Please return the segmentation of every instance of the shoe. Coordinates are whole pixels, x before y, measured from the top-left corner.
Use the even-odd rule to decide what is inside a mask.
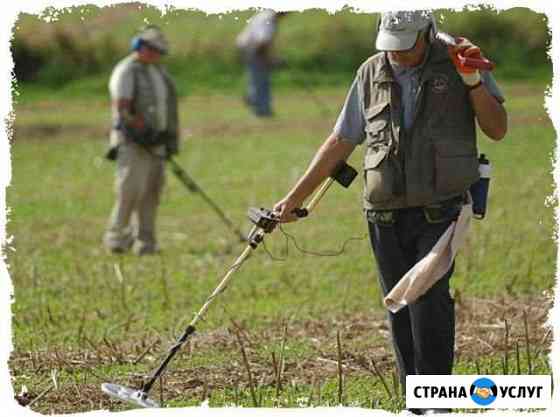
[[[255,115],[258,117],[263,118],[270,118],[274,117],[274,113],[271,111],[263,112],[259,111],[255,111]]]
[[[138,244],[140,245],[135,245],[133,249],[134,254],[138,255],[139,256],[156,254],[160,252],[158,248],[154,245],[146,245]]]
[[[111,254],[120,255],[125,254],[128,250],[130,248],[119,247],[121,246],[117,246],[113,247],[107,247],[108,252]]]
[[[253,102],[252,101],[248,95],[244,95],[242,99],[244,104],[249,107],[251,107],[253,106]]]
[[[129,232],[120,230],[116,232],[112,230],[108,230],[105,234],[103,238],[103,244],[108,252],[112,254],[123,254],[129,251],[133,244],[133,239]]]
[[[414,415],[421,415],[423,414],[423,410],[422,409],[412,408],[407,408],[406,411],[411,414]]]
[[[440,408],[438,409],[426,409],[422,410],[422,415],[428,415],[443,414],[447,414],[452,412],[452,409]]]

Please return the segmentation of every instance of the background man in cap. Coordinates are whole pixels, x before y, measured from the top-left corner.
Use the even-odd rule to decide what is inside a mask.
[[[371,243],[377,262],[381,287],[385,296],[412,266],[426,255],[459,213],[469,186],[478,179],[476,136],[476,123],[489,138],[500,141],[507,131],[507,115],[502,103],[504,99],[490,74],[462,66],[455,56],[459,50],[466,56],[480,57],[480,49],[461,37],[458,47],[451,49],[434,40],[435,22],[430,11],[384,13],[380,20],[376,46],[381,52],[369,58],[359,69],[333,131],[320,148],[304,174],[284,199],[274,205],[283,222],[296,220],[291,210],[298,207],[331,172],[339,161],[347,159],[357,144],[366,143],[364,162],[364,208],[368,222]],[[390,326],[402,387],[405,393],[406,374],[448,374],[452,373],[454,342],[454,302],[449,293],[449,280],[453,271],[453,265],[444,277],[415,302],[395,313],[389,313]],[[411,410],[411,412],[429,414],[439,410]]]
[[[156,26],[148,26],[133,38],[131,46],[132,53],[117,64],[111,76],[109,87],[112,103],[113,126],[110,139],[110,149],[106,157],[117,160],[116,187],[116,200],[104,238],[104,244],[111,252],[120,253],[127,251],[132,247],[137,254],[148,254],[157,251],[155,231],[156,212],[164,183],[164,159],[178,152],[178,118],[176,89],[170,77],[160,64],[161,57],[168,52],[168,43],[161,31]]]
[[[238,48],[247,67],[248,81],[248,88],[245,100],[257,116],[264,117],[272,115],[271,103],[270,80],[270,73],[274,66],[277,66],[281,61],[272,54],[274,40],[277,30],[277,25],[278,19],[286,15],[286,12],[276,12],[273,10],[265,10],[258,13],[251,18],[245,28],[238,36],[236,42]]]

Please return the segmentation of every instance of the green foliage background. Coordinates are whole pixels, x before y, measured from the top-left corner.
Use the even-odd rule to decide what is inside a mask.
[[[241,84],[242,69],[235,46],[235,38],[255,10],[209,15],[199,11],[168,9],[164,16],[159,9],[133,3],[101,8],[93,6],[68,8],[61,10],[45,10],[42,16],[21,15],[15,28],[12,47],[18,80],[23,84],[32,83],[48,90],[65,88],[75,80],[86,77],[91,81],[80,87],[88,93],[106,93],[106,78],[115,62],[127,53],[130,39],[138,28],[147,23],[153,23],[162,26],[170,40],[172,52],[166,59],[171,71],[179,78],[179,85],[183,94],[198,89],[237,89]],[[281,85],[346,83],[362,61],[374,52],[374,43],[377,14],[358,13],[346,8],[334,14],[315,9],[291,14],[281,22],[276,44],[277,50],[288,62],[288,70],[278,74],[277,83]],[[550,41],[546,16],[525,8],[514,8],[500,12],[486,7],[474,11],[464,12],[445,10],[436,11],[442,30],[475,40],[498,65],[497,73],[501,78],[532,79],[549,79],[551,67],[547,51]],[[51,24],[43,19],[54,14],[58,19]]]

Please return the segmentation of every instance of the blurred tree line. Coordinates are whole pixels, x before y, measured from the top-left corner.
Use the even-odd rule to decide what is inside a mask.
[[[70,81],[86,77],[107,77],[114,64],[128,52],[130,39],[138,28],[147,23],[161,25],[170,41],[172,51],[165,61],[179,81],[222,88],[235,83],[243,72],[235,46],[235,38],[254,11],[233,12],[221,15],[208,15],[202,12],[179,10],[170,8],[162,15],[160,10],[136,2],[101,8],[93,6],[68,8],[60,10],[46,9],[41,16],[21,15],[15,27],[11,46],[17,80],[21,83],[57,88]],[[374,53],[377,15],[360,13],[345,9],[332,15],[322,10],[295,12],[281,22],[276,43],[277,52],[287,60],[291,76],[283,79],[289,84],[299,77],[305,77],[317,83],[335,80],[349,81],[349,77],[368,56]],[[500,76],[510,78],[550,77],[552,72],[551,62],[547,54],[551,39],[546,16],[524,8],[514,8],[500,12],[487,7],[471,11],[436,10],[440,29],[455,35],[461,35],[473,40],[497,63]]]

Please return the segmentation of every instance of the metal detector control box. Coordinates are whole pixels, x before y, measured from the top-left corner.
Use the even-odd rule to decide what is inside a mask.
[[[265,233],[271,233],[275,228],[279,221],[278,214],[271,209],[251,207],[248,210],[248,217],[251,222]],[[319,191],[319,199],[333,180],[334,180],[346,188],[348,188],[357,175],[357,171],[344,161],[341,161],[335,168],[328,183],[323,189],[323,191]],[[296,216],[301,218],[306,217],[309,213],[309,208],[297,208],[292,211]],[[255,245],[261,241],[254,241],[253,236],[249,236],[248,240]]]
[[[337,166],[331,176],[335,180],[341,185],[347,189],[351,184],[357,175],[357,171],[352,167],[345,162],[346,161],[341,161]]]
[[[278,214],[269,209],[250,207],[248,210],[248,215],[249,219],[253,224],[262,229],[265,233],[269,233],[273,231],[276,226],[278,222]]]

